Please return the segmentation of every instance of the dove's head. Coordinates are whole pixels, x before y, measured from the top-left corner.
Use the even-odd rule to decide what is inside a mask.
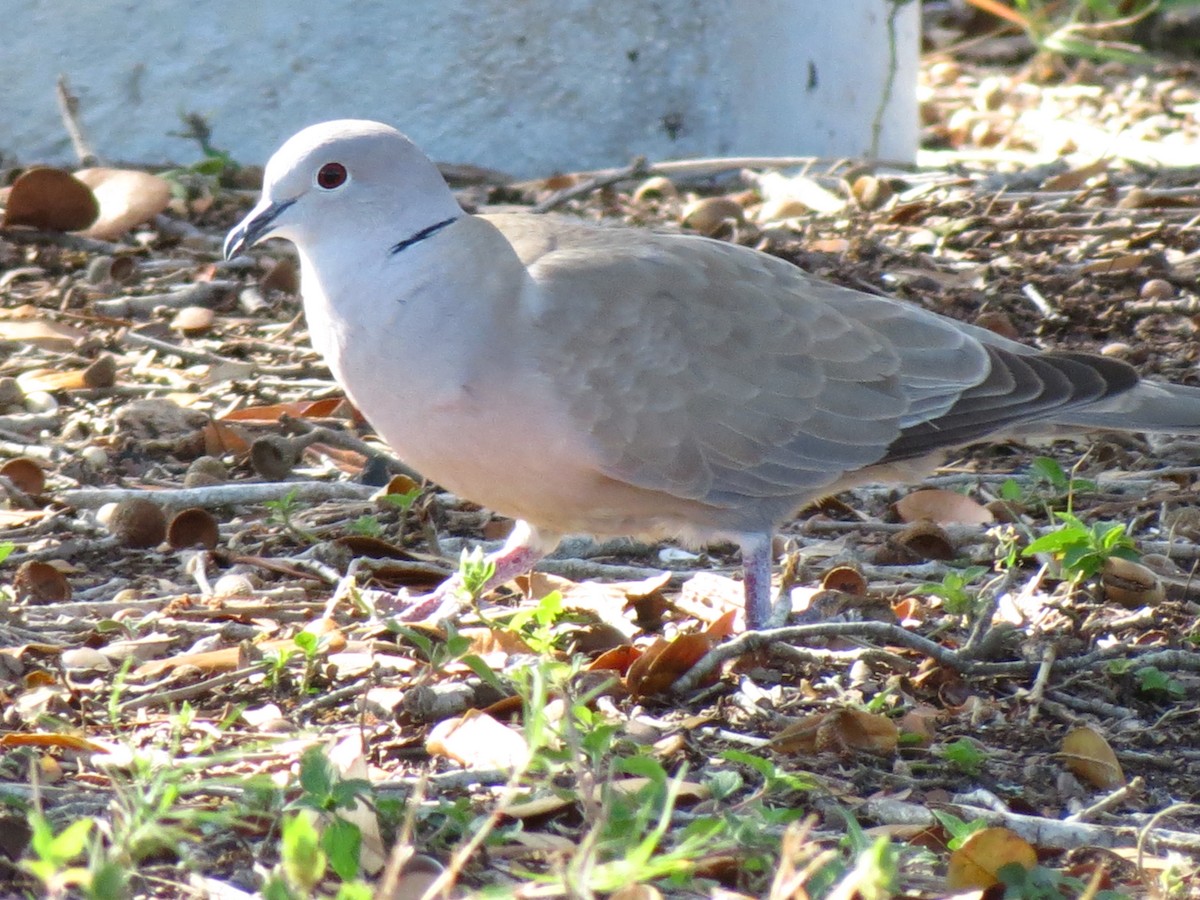
[[[463,214],[436,166],[403,134],[384,124],[363,120],[337,120],[311,126],[294,135],[272,156],[265,169],[261,201],[228,235],[223,249],[226,259],[269,237],[280,237],[294,242],[303,254],[314,255],[322,245],[352,241],[371,253],[373,240],[383,247],[393,246],[429,227]]]

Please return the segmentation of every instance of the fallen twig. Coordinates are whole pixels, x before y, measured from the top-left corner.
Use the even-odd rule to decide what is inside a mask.
[[[314,503],[338,500],[361,500],[369,498],[377,490],[373,487],[347,482],[303,482],[242,483],[174,489],[153,490],[142,488],[75,489],[61,492],[57,498],[66,505],[82,509],[94,508],[132,498],[146,498],[168,507],[197,507],[208,508],[227,505],[258,504],[292,496],[299,502]]]

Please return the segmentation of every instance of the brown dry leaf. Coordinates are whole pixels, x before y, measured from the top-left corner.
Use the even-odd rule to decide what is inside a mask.
[[[87,334],[83,331],[61,323],[39,318],[0,318],[0,342],[13,342],[33,345],[47,350],[60,351],[68,350],[86,338]]]
[[[508,770],[522,767],[529,758],[530,750],[523,736],[490,716],[477,710],[470,710],[462,716],[438,723],[431,732],[426,742],[426,751],[432,755],[451,759],[470,769],[488,770],[495,769]]]
[[[1079,189],[1090,179],[1107,171],[1111,160],[1103,158],[1088,164],[1049,177],[1041,184],[1041,191],[1073,191]]]
[[[26,560],[18,568],[13,578],[12,589],[18,601],[36,604],[47,604],[70,600],[72,593],[71,586],[62,572],[51,563],[39,560]]]
[[[1087,726],[1082,726],[1071,731],[1063,739],[1061,754],[1068,768],[1083,780],[1100,789],[1111,790],[1124,786],[1127,782],[1121,766],[1112,748],[1100,733]]]
[[[459,635],[470,640],[469,653],[481,656],[497,655],[502,659],[484,659],[497,668],[504,668],[508,657],[520,655],[533,655],[535,651],[516,633],[507,629],[482,627],[468,627],[459,630]]]
[[[4,227],[23,226],[55,231],[76,231],[90,227],[100,214],[100,205],[88,185],[61,169],[39,167],[27,170],[15,180],[8,195],[3,220]]]
[[[429,895],[429,890],[443,873],[443,867],[436,859],[420,854],[416,854],[406,861],[401,868],[393,884],[386,879],[378,887],[374,896],[375,900],[422,900]],[[437,896],[450,897],[458,895],[444,892]]]
[[[1079,274],[1115,274],[1134,270],[1148,263],[1152,258],[1151,254],[1143,253],[1127,253],[1108,259],[1095,260],[1083,265]]]
[[[818,730],[821,723],[825,718],[826,713],[816,713],[804,717],[786,727],[769,742],[768,746],[778,752],[788,754],[811,754],[816,752]]]
[[[641,655],[640,651],[630,643],[609,649],[601,654],[587,666],[586,671],[614,671],[624,676],[632,665]]]
[[[852,709],[842,709],[805,717],[781,731],[769,744],[775,750],[786,753],[834,752],[844,755],[867,753],[875,755],[889,755],[895,752],[898,745],[899,731],[892,720],[880,715]]]
[[[691,803],[704,801],[711,797],[711,790],[705,785],[697,782],[683,781],[678,786],[677,800],[681,803]],[[632,795],[653,783],[649,778],[637,776],[630,776],[612,781],[609,785],[613,791],[625,795]],[[604,785],[598,783],[594,789],[593,797],[598,803],[602,800]]]
[[[29,369],[17,376],[17,383],[26,394],[36,391],[45,391],[49,392],[60,391],[81,390],[91,388],[87,379],[87,369],[71,369],[65,370],[45,368]]]
[[[241,646],[234,646],[215,650],[181,654],[169,658],[147,662],[133,670],[132,675],[141,678],[150,678],[182,666],[193,666],[207,673],[215,673],[233,671],[243,664]],[[321,639],[318,652],[325,655],[343,650],[347,641],[344,636],[328,619],[321,619],[309,624],[303,631],[318,635]],[[283,652],[299,652],[293,639],[282,639],[267,641],[254,645],[256,650],[262,653]]]
[[[170,324],[171,329],[179,331],[186,335],[199,335],[209,330],[215,321],[216,314],[211,308],[193,305],[184,307],[177,311]]]
[[[31,496],[41,495],[45,487],[45,472],[41,464],[28,457],[15,457],[0,465],[0,477],[6,478],[20,491]]]
[[[530,819],[539,818],[557,813],[563,810],[574,806],[577,801],[575,797],[553,796],[544,796],[525,801],[505,804],[499,810],[500,814],[515,819]]]
[[[942,717],[942,713],[933,706],[918,706],[905,713],[899,721],[899,728],[901,733],[915,738],[918,746],[928,746],[933,743],[936,736],[938,722]]]
[[[0,747],[34,746],[39,747],[51,747],[91,752],[106,752],[106,747],[75,735],[60,733],[7,733],[0,736]]]
[[[77,179],[90,188],[99,206],[97,218],[89,225],[82,226],[84,236],[99,240],[114,241],[131,228],[144,223],[166,210],[171,198],[171,186],[166,180],[158,176],[139,171],[98,167],[80,170],[74,174]]]
[[[745,592],[742,582],[714,572],[700,571],[691,576],[682,586],[674,604],[677,609],[702,622],[711,623],[715,622],[731,610],[736,611],[743,609]]]
[[[243,455],[248,453],[252,442],[247,432],[243,429],[214,421],[209,421],[202,429],[205,455],[219,457],[229,454]]]
[[[895,508],[902,521],[910,523],[925,519],[940,525],[990,525],[994,520],[992,514],[986,507],[968,496],[953,491],[941,489],[925,489],[909,493],[895,503]]]
[[[331,397],[313,401],[300,401],[242,408],[223,415],[218,420],[222,422],[236,422],[247,424],[275,425],[283,415],[299,419],[350,418],[348,401],[341,397]]]
[[[971,835],[960,848],[951,853],[947,875],[947,885],[953,890],[983,889],[999,882],[995,872],[1006,865],[1017,863],[1028,871],[1037,865],[1037,855],[1035,849],[1016,833],[1006,828],[994,827],[984,829]]]
[[[668,642],[660,638],[644,655],[631,666],[626,679],[627,688],[635,696],[645,697],[666,691],[699,661],[713,646],[713,640],[708,634],[683,634]]]
[[[926,560],[949,560],[954,558],[956,554],[955,545],[949,534],[939,525],[927,519],[922,519],[911,523],[893,537],[880,551],[882,553],[894,548]],[[877,555],[876,561],[882,564],[887,564]]]
[[[710,236],[716,235],[727,222],[742,223],[745,219],[744,209],[729,197],[718,196],[697,199],[684,208],[680,217],[681,224],[702,234]]]

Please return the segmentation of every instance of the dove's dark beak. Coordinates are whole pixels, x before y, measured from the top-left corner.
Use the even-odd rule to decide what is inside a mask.
[[[230,231],[225,240],[223,250],[224,258],[228,260],[249,248],[264,238],[268,237],[277,218],[294,203],[295,199],[271,202],[263,200],[236,226]]]

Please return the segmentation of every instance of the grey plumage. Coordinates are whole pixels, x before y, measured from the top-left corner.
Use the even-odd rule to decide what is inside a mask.
[[[314,126],[291,139],[268,165],[263,201],[230,236],[227,253],[270,235],[292,239],[300,252],[305,306],[314,342],[349,395],[401,457],[447,488],[533,526],[501,556],[500,577],[512,576],[504,561],[516,557],[523,565],[567,532],[737,540],[748,554],[747,617],[753,627],[765,620],[769,537],[778,524],[806,502],[868,478],[911,477],[913,469],[940,451],[1031,426],[1200,432],[1200,389],[1142,381],[1131,367],[1112,359],[1067,352],[1046,353],[907,304],[826,283],[775,257],[705,238],[592,225],[555,215],[465,216],[430,162],[410,142],[384,125],[347,121]],[[349,180],[328,190],[314,182],[315,173],[330,162],[344,166]]]

